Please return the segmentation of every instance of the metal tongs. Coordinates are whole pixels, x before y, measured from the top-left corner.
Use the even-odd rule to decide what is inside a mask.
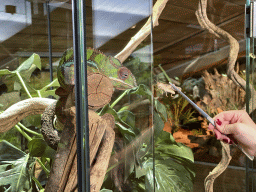
[[[173,84],[169,82],[169,83],[175,91],[176,91],[184,98],[199,112],[206,118],[209,122],[210,123],[215,127],[216,127],[213,118],[212,118],[205,112],[199,107],[191,100],[179,89]],[[235,143],[230,137],[228,137],[232,140],[230,141],[233,141],[233,145],[234,145],[239,149],[252,161],[253,161],[254,157],[254,156],[249,155],[240,145]],[[224,133],[223,135],[225,135]]]

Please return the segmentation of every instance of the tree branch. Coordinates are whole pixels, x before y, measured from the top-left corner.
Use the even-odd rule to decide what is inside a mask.
[[[218,27],[214,24],[208,19],[206,10],[207,8],[207,0],[199,0],[198,9],[195,14],[196,14],[198,21],[202,28],[207,29],[208,31],[216,36],[226,40],[230,45],[229,55],[228,59],[227,68],[227,76],[236,84],[245,90],[246,90],[246,81],[241,77],[238,74],[235,70],[235,66],[238,55],[239,49],[239,44],[237,40],[227,32],[222,29]],[[254,109],[256,107],[252,108],[252,99],[250,99],[250,112],[254,110]],[[250,92],[256,94],[256,93],[254,89],[250,84]]]
[[[151,18],[153,23],[153,28],[156,26],[158,26],[158,20],[168,0],[158,0],[155,4],[153,8],[153,11],[152,16],[149,17],[149,18],[143,27],[138,31],[136,35],[131,38],[131,39],[122,51],[115,56],[122,64],[128,57],[137,47],[142,41],[146,39],[146,37],[150,34],[151,30]],[[153,19],[152,17],[153,15]]]

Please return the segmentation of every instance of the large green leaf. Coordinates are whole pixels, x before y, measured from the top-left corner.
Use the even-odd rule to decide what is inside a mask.
[[[146,187],[147,191],[153,191],[153,187],[155,182],[155,191],[158,192],[189,192],[193,191],[193,178],[192,178],[190,173],[184,168],[184,166],[179,163],[176,162],[169,158],[170,159],[165,159],[163,160],[156,157],[155,164],[153,164],[153,160],[154,159],[150,158],[148,160],[143,163],[143,168],[147,170],[146,179]],[[153,172],[153,166],[155,166],[155,175]]]
[[[153,122],[154,124],[154,136],[155,138],[158,137],[158,136],[162,131],[164,127],[164,123],[160,115],[154,110]]]
[[[127,110],[122,110],[124,111],[121,111],[117,113],[120,119],[127,123],[129,126],[134,127],[135,127],[135,116],[132,112]]]
[[[28,144],[28,148],[31,156],[36,157],[41,157],[44,153],[45,149],[46,151],[47,143],[43,140],[45,139],[36,138],[34,139],[32,139]]]
[[[172,144],[176,144],[177,143],[171,133],[164,131],[163,131],[158,135],[160,136],[156,137],[155,142],[156,145],[160,143]]]
[[[40,56],[37,54],[33,54],[33,55],[23,62],[16,70],[12,71],[10,71],[6,69],[0,70],[0,76],[1,76],[5,75],[5,79],[4,77],[3,81],[6,85],[10,85],[8,87],[8,90],[18,90],[18,91],[23,87],[22,83],[28,86],[27,84],[30,80],[31,75],[36,68],[42,69],[41,68],[41,63]],[[13,85],[13,89],[9,87]]]
[[[34,159],[33,159],[28,156],[30,155],[23,152],[11,144],[6,141],[2,141],[0,144],[0,191],[10,191],[15,192],[28,191],[32,191],[32,184],[31,186],[32,180],[31,178],[32,174],[30,173],[30,169],[34,164]]]
[[[48,146],[45,140],[40,138],[35,138],[31,140],[28,144],[28,148],[31,156],[36,157],[42,157],[42,156],[53,159],[55,155],[55,150]]]
[[[194,158],[193,153],[191,149],[185,145],[181,143],[177,143],[175,144],[171,144],[173,145],[167,144],[158,144],[158,146],[155,150],[155,153],[158,154],[163,157],[166,156],[166,157],[170,157],[170,156],[182,158],[186,159],[192,163],[194,162]]]
[[[163,116],[165,122],[166,120],[167,122],[167,113],[165,105],[164,105],[158,101],[156,98],[155,100],[155,107],[157,112]]]
[[[195,178],[194,161],[193,154],[191,149],[181,143],[176,142],[171,134],[163,131],[159,135],[155,140],[155,154],[154,152],[155,160],[155,173],[156,191],[163,192],[168,191],[185,191],[192,191],[194,176]],[[146,177],[145,183],[146,187],[146,191],[153,191],[153,153],[151,152],[145,156],[140,164],[142,166],[136,166],[136,178],[139,178],[145,175]]]

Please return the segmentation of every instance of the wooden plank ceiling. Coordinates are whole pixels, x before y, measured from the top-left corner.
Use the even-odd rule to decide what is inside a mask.
[[[205,31],[201,29],[197,21],[195,14],[198,4],[198,0],[169,0],[160,18],[158,26],[153,29],[153,43],[154,57],[156,55],[155,66],[161,63],[166,70],[176,65],[180,65],[184,62],[188,61],[228,45],[226,41],[217,38]],[[47,17],[42,3],[35,4],[35,1],[31,1],[32,24],[17,33],[5,41],[1,42],[0,51],[0,68],[12,59],[20,55],[20,53],[30,53],[34,52],[43,53],[48,53],[48,42]],[[219,0],[209,0],[208,5],[208,16],[210,20],[228,32],[238,40],[244,39],[244,1],[240,0],[231,0],[227,1]],[[73,45],[72,38],[72,20],[71,5],[70,1],[61,1],[66,3],[65,4],[52,10],[50,15],[51,19],[52,51],[58,55]],[[99,48],[103,52],[107,50],[111,47],[113,54],[118,53],[127,43],[130,39],[143,25],[147,19],[145,18],[134,26],[125,31],[113,38]],[[93,43],[92,14],[91,3],[87,1],[87,23],[86,27],[87,33],[87,45],[92,47]]]

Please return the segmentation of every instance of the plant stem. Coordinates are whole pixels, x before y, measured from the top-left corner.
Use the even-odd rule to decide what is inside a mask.
[[[19,122],[18,125],[25,130],[30,133],[41,137],[42,135],[41,134],[31,130],[30,129],[26,127],[22,124]]]
[[[160,64],[158,65],[159,67],[162,71],[167,80],[171,83],[172,83],[171,79],[169,77],[166,73],[164,69],[162,68]]]
[[[22,130],[18,125],[13,126],[25,137],[28,141],[31,141],[32,139],[29,135]]]
[[[124,91],[111,105],[110,104],[110,108],[112,108],[125,96],[128,92],[128,90]]]
[[[33,176],[32,177],[33,180],[39,188],[40,190],[43,189],[44,189],[38,180]]]
[[[48,176],[49,176],[50,172],[45,166],[40,159],[36,157],[37,162],[38,162],[47,175]]]
[[[41,94],[39,90],[37,90],[37,93],[40,98],[42,98]]]
[[[29,141],[33,140],[32,139],[29,135],[22,130],[18,125],[13,126]],[[43,170],[44,170],[47,175],[48,177],[50,172],[41,161],[39,158],[35,157],[38,162],[41,166]],[[20,123],[22,126],[26,128],[27,131],[27,128],[23,125]]]
[[[27,88],[22,78],[19,73],[20,72],[16,72],[16,74],[18,77],[25,91],[30,98],[32,98],[32,97]]]

